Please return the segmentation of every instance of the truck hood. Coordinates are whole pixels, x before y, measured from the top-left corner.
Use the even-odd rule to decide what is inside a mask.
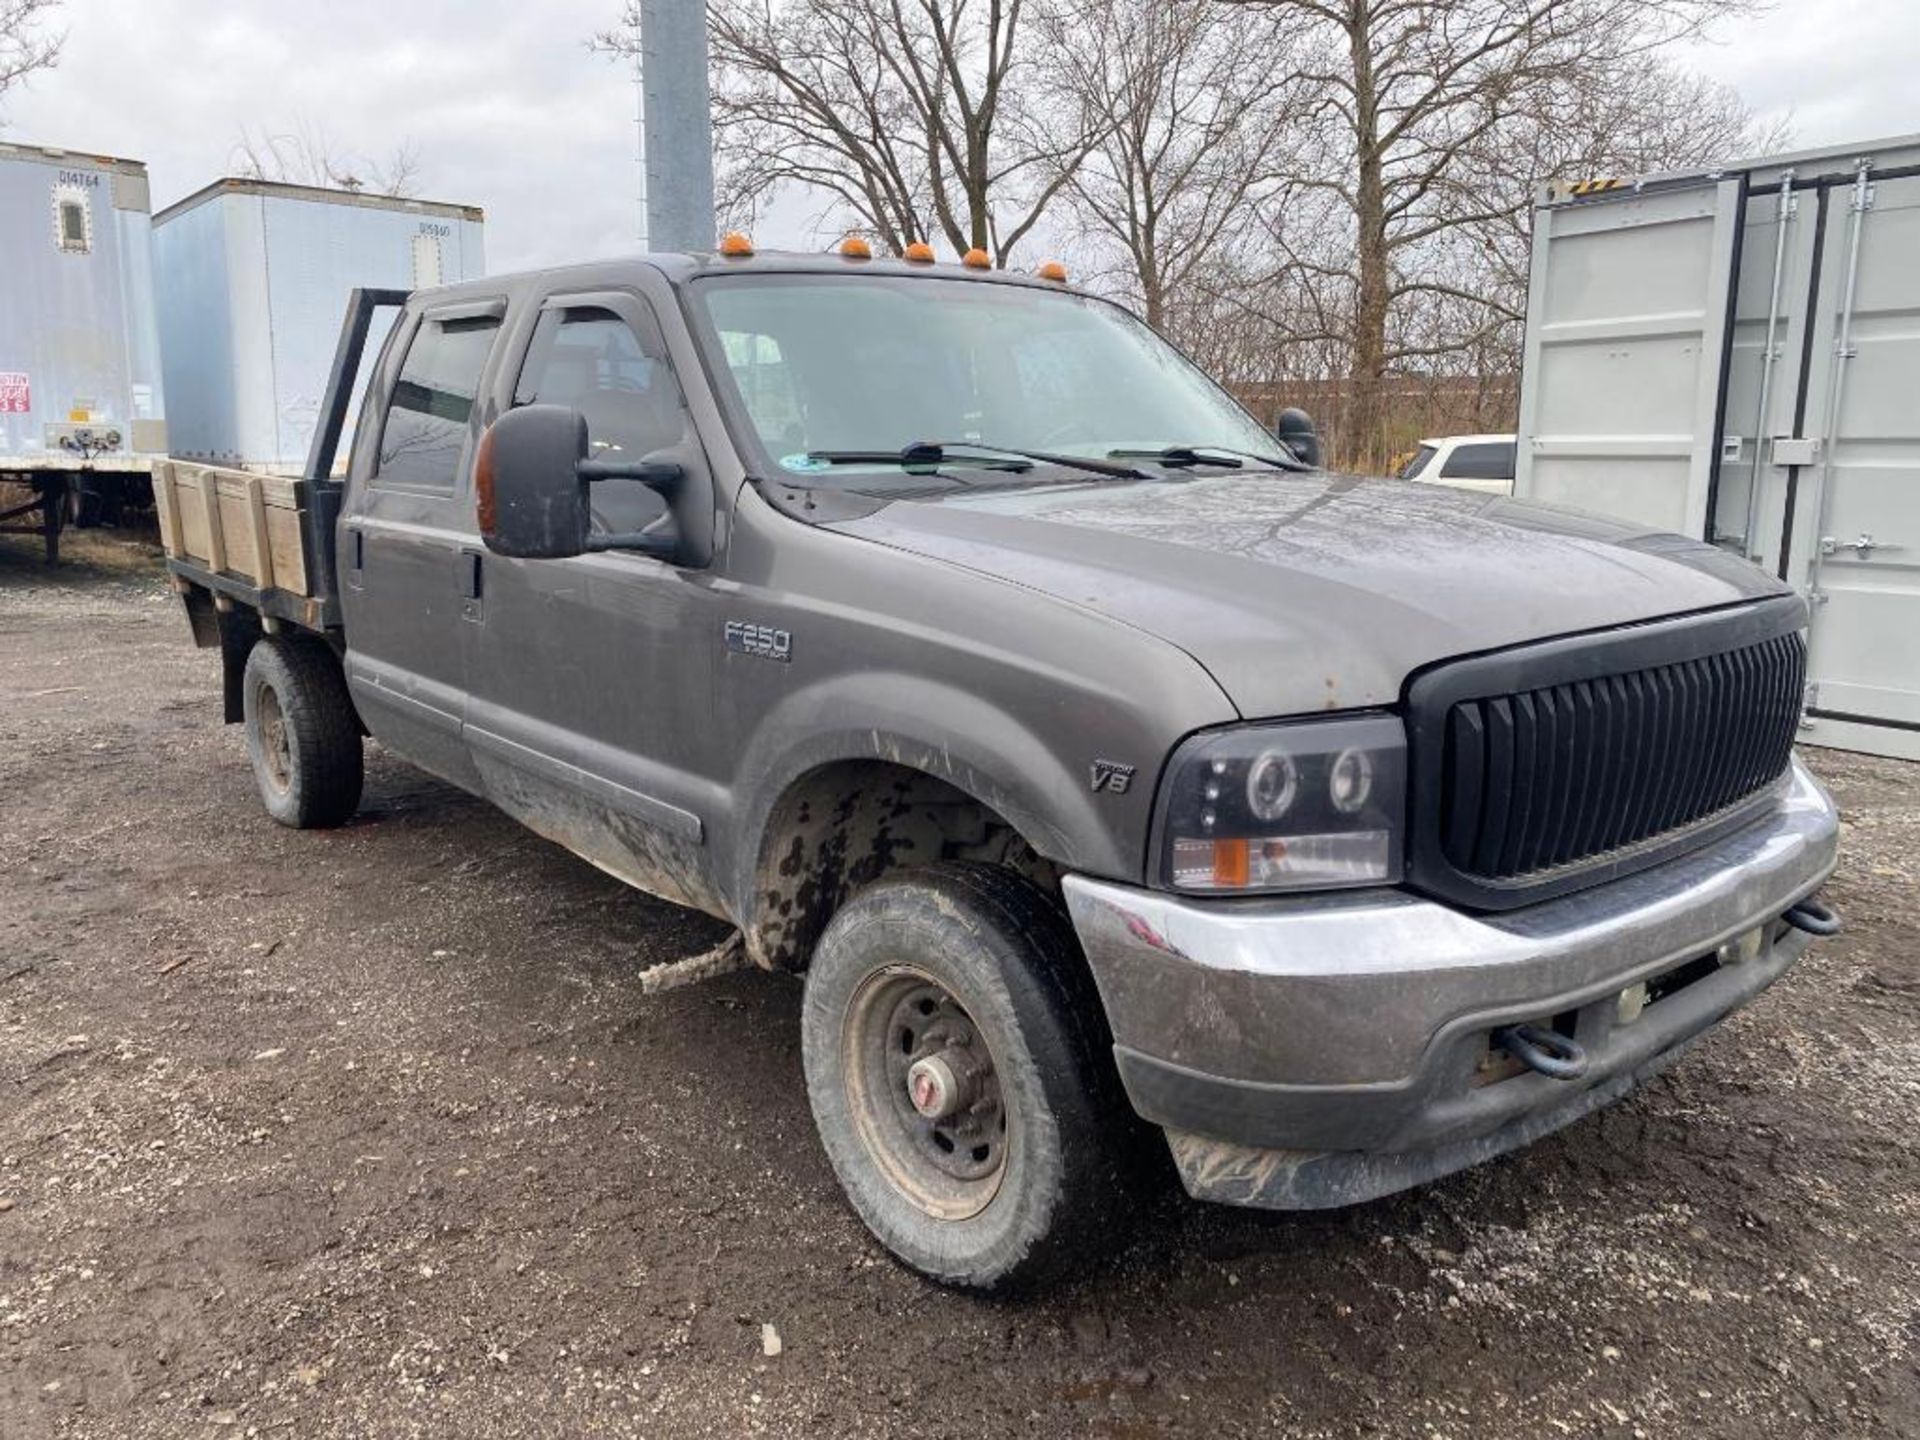
[[[1353,478],[1315,472],[1013,488],[900,499],[833,529],[951,563],[1084,607],[1179,646],[1206,667],[1245,718],[1394,703],[1410,673],[1440,660],[1553,637],[1734,604],[1783,591],[1760,569],[1707,544],[1581,512],[1407,482]]]

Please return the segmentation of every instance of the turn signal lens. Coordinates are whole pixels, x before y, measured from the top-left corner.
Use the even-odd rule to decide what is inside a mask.
[[[722,237],[719,246],[720,255],[731,258],[746,258],[754,255],[754,248],[750,239],[742,232],[730,232]]]
[[[926,241],[913,241],[905,247],[903,258],[909,262],[922,263],[933,263],[936,257],[932,246]]]
[[[865,238],[855,235],[850,235],[843,240],[838,251],[843,257],[851,259],[870,259],[872,254],[870,244]]]
[[[1295,835],[1245,839],[1200,840],[1178,839],[1173,844],[1171,881],[1178,889],[1229,891],[1334,888],[1381,883],[1388,878],[1393,835],[1384,829],[1335,834]]]
[[[987,269],[991,267],[991,259],[985,250],[976,247],[968,250],[962,257],[962,264],[969,268],[980,269]]]
[[[1211,882],[1214,888],[1240,889],[1248,886],[1250,875],[1250,859],[1249,842],[1245,840],[1211,841]]]

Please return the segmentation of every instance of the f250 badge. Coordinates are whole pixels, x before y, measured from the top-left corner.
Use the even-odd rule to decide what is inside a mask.
[[[725,647],[728,651],[786,663],[791,660],[792,638],[788,630],[740,621],[727,621],[724,628]]]
[[[1090,778],[1092,791],[1096,793],[1124,794],[1128,792],[1136,770],[1136,766],[1105,760],[1095,760],[1091,766]]]

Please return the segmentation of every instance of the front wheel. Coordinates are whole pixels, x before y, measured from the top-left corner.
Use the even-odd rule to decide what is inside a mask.
[[[294,828],[322,828],[343,824],[357,810],[363,785],[363,750],[358,722],[339,662],[332,651],[319,641],[269,636],[255,643],[249,654],[243,680],[243,712],[248,753],[263,804],[274,820]]]
[[[1133,1124],[1114,1102],[1100,1014],[1069,926],[1056,903],[1013,871],[972,864],[939,864],[883,880],[858,895],[835,916],[817,947],[806,981],[802,1049],[809,1097],[824,1147],[851,1203],[878,1239],[903,1262],[943,1283],[986,1290],[1051,1275],[1080,1264],[1112,1228],[1106,1221],[1123,1169],[1115,1163],[1120,1138]]]

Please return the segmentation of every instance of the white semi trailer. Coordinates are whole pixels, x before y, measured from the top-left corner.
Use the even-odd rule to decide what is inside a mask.
[[[163,210],[155,219],[155,261],[174,457],[268,473],[298,475],[307,459],[345,303],[353,289],[412,291],[484,275],[483,214],[475,207],[229,177],[215,182]],[[339,453],[349,453],[353,415]],[[384,327],[367,348],[377,355]]]
[[[43,536],[49,561],[57,559],[59,534],[76,488],[89,509],[116,506],[129,484],[143,489],[154,460],[167,453],[167,433],[150,251],[151,225],[147,171],[140,161],[0,142],[0,482],[0,531]]]
[[[1812,606],[1803,741],[1920,759],[1920,262],[1920,136],[1769,157],[1693,173],[1547,186],[1537,199],[1515,493],[1606,513],[1715,542],[1795,585]]]

